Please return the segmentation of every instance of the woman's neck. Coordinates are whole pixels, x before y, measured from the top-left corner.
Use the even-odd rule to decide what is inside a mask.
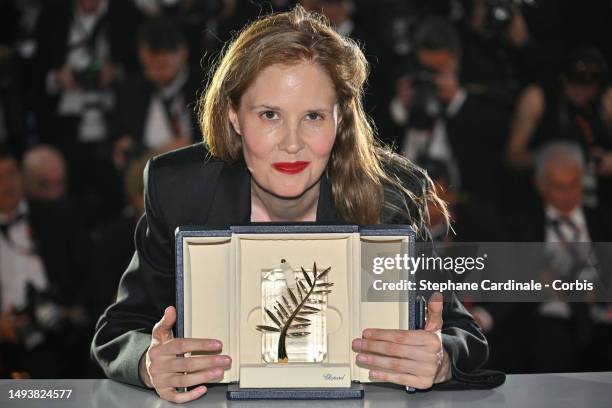
[[[251,181],[251,222],[288,222],[292,221],[299,222],[316,221],[317,206],[318,202],[320,187],[320,182],[318,182],[310,188],[300,197],[293,199],[288,199],[277,197],[264,190],[253,181]]]

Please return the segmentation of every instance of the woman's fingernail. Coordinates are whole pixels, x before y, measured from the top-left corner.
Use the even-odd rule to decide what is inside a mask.
[[[355,339],[352,344],[354,349],[359,350],[361,349],[361,340],[359,339]]]

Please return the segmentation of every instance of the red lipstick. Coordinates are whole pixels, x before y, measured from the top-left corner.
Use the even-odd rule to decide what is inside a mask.
[[[271,165],[278,171],[282,173],[289,174],[297,174],[303,171],[311,162],[305,161],[298,161],[294,162],[276,162]]]

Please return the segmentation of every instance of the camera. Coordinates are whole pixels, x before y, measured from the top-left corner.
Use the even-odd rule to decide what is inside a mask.
[[[502,37],[510,25],[514,17],[514,8],[524,6],[535,6],[535,0],[484,0],[482,7],[486,8],[484,19],[484,25],[477,28],[481,35],[490,38],[497,38]],[[475,0],[461,0],[458,7],[459,11],[455,19],[456,20],[462,19],[469,23],[475,7]]]
[[[61,331],[61,315],[59,306],[55,302],[50,292],[40,291],[29,281],[26,287],[26,300],[24,305],[16,310],[16,314],[25,317],[24,323],[17,326],[18,337],[21,341],[27,350],[33,349],[47,340],[49,334]]]
[[[411,79],[412,94],[409,117],[408,127],[420,130],[428,130],[433,128],[436,119],[442,115],[443,111],[443,105],[439,97],[439,91],[435,81],[435,72],[423,67],[413,60],[408,62],[405,71],[405,77]]]
[[[89,324],[87,316],[73,317],[65,316],[58,300],[59,298],[54,289],[44,290],[39,290],[29,281],[26,287],[26,300],[23,306],[15,310],[16,314],[25,317],[24,322],[17,326],[18,337],[26,350],[31,350],[46,342],[52,337],[62,339],[62,342],[69,344],[75,343],[77,339],[71,328],[84,327]]]
[[[73,73],[73,77],[76,83],[84,90],[98,90],[100,87],[100,77],[102,65],[98,60],[85,68],[80,70],[75,70]]]
[[[499,37],[508,29],[513,17],[513,7],[514,3],[513,0],[487,0],[488,11],[484,31],[489,35],[493,37]]]

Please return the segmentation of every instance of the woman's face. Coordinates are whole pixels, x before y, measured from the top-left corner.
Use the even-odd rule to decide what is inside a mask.
[[[243,155],[254,182],[265,191],[281,198],[298,198],[318,182],[326,167],[334,144],[339,119],[336,94],[331,78],[317,63],[302,62],[294,65],[272,65],[261,71],[250,86],[242,96],[237,110],[230,106],[229,115],[233,127],[242,139]]]

